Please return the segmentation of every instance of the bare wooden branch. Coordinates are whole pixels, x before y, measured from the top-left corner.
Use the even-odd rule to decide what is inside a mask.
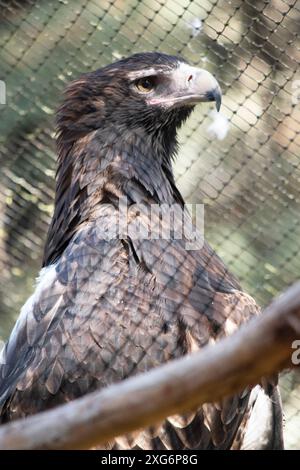
[[[158,422],[171,415],[188,411],[206,402],[214,402],[246,387],[258,383],[263,376],[268,376],[287,367],[292,367],[293,341],[300,338],[300,283],[297,283],[271,304],[260,317],[253,320],[231,336],[222,340],[213,346],[206,347],[198,352],[112,386],[46,412],[2,426],[0,430],[0,449],[61,449],[88,448],[108,441],[114,437]]]

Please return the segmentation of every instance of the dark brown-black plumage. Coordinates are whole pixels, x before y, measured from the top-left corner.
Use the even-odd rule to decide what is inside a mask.
[[[171,163],[177,149],[176,132],[192,111],[196,99],[195,90],[205,88],[196,72],[191,72],[182,59],[157,53],[139,54],[83,76],[69,85],[65,95],[65,100],[58,112],[58,165],[55,207],[44,254],[42,280],[33,296],[25,305],[3,353],[0,369],[0,403],[1,421],[5,422],[44,410],[188,353],[231,332],[259,311],[253,299],[243,292],[238,283],[206,242],[201,249],[186,250],[187,233],[180,239],[164,239],[131,238],[125,228],[120,237],[106,237],[118,211],[120,198],[125,196],[131,209],[128,224],[133,225],[138,215],[134,204],[160,204],[175,205],[179,218],[184,202],[175,184]],[[117,439],[106,446],[113,448],[226,449],[243,447],[247,433],[249,447],[277,448],[282,446],[280,405],[276,386],[269,384],[270,418],[264,437],[254,434],[251,445],[251,429],[247,431],[252,409],[259,402],[255,398],[249,403],[250,392],[246,391],[219,404],[209,405],[185,416],[176,416],[153,428]],[[217,99],[219,91],[214,85],[198,101]],[[147,90],[149,83],[138,83],[149,76],[151,91]],[[202,80],[213,80],[204,74]],[[147,226],[146,217],[141,221]]]

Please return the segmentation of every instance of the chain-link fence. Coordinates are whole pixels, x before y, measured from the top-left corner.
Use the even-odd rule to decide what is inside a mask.
[[[300,2],[296,0],[244,1],[203,0],[195,1],[184,0],[106,1],[89,0],[17,1],[0,0],[1,35],[0,102],[1,111],[0,254],[0,336],[5,339],[18,315],[21,306],[32,291],[34,279],[40,267],[44,242],[53,209],[56,156],[54,140],[54,113],[65,85],[84,72],[90,71],[136,52],[156,50],[184,57],[189,63],[207,69],[217,77],[224,94],[221,113],[217,113],[208,105],[198,106],[180,133],[181,151],[175,163],[176,181],[186,202],[205,203],[205,236],[245,288],[262,307],[287,286],[299,278],[300,262],[299,184],[300,180],[299,137],[300,107],[299,41]],[[300,448],[300,389],[299,372],[282,375],[281,384],[286,421],[285,436],[287,448]]]

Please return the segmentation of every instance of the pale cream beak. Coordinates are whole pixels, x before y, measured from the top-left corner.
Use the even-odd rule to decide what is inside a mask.
[[[182,63],[181,63],[177,69],[171,73],[172,79],[168,95],[160,98],[155,98],[148,100],[152,104],[158,104],[165,105],[169,107],[179,107],[189,105],[195,105],[201,102],[215,101],[217,110],[218,112],[220,110],[222,95],[221,89],[217,81],[211,73],[205,70]]]

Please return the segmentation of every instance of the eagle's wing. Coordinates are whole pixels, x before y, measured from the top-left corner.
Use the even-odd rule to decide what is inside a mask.
[[[132,264],[126,243],[119,240],[108,241],[100,240],[97,231],[97,225],[91,223],[79,231],[57,263],[45,269],[33,297],[24,306],[18,321],[2,354],[1,361],[0,399],[2,421],[34,413],[54,405],[73,399],[97,388],[106,386],[128,376],[138,369],[146,370],[163,362],[172,355],[172,344],[162,337],[158,300],[152,299],[153,287],[153,277]],[[157,314],[155,310],[149,314],[149,307],[152,303],[157,305]],[[158,344],[154,347],[152,338],[157,338]]]
[[[159,240],[105,239],[112,222],[111,207],[101,206],[96,220],[82,226],[57,262],[45,270],[34,294],[25,305],[1,357],[0,376],[0,402],[2,422],[28,415],[73,399],[97,388],[105,387],[136,373],[144,371],[199,348],[225,334],[230,333],[258,309],[250,297],[240,291],[236,282],[206,243],[202,250],[186,251],[183,240]],[[160,426],[118,439],[110,447],[170,448],[229,448],[232,444],[247,407],[249,394],[245,393],[214,405],[208,405],[188,415],[171,417]]]

